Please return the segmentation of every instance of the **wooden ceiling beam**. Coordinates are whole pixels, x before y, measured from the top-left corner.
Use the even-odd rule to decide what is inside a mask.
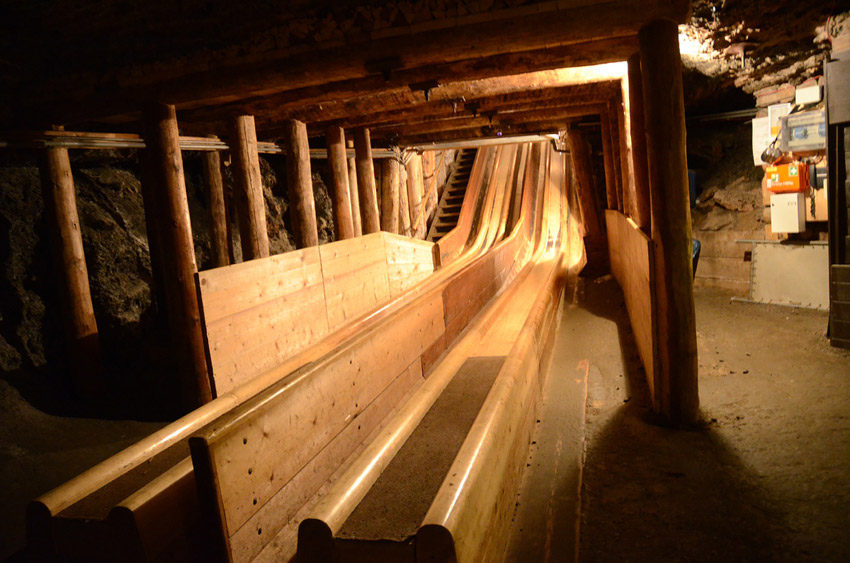
[[[436,133],[431,133],[420,135],[412,135],[398,138],[394,141],[400,146],[410,146],[436,142],[444,142],[503,137],[521,135],[555,133],[566,128],[567,124],[574,119],[562,119],[506,125],[498,128],[494,127],[475,127],[467,129],[458,129]]]
[[[398,126],[382,127],[371,129],[374,138],[389,138],[395,136],[404,138],[416,135],[425,135],[460,129],[470,129],[486,127],[498,127],[511,126],[531,122],[555,121],[601,113],[605,108],[605,104],[597,103],[543,108],[505,113],[492,116],[457,116],[436,121]]]
[[[563,128],[571,121],[587,115],[597,115],[605,110],[605,104],[584,104],[577,106],[569,106],[511,113],[494,117],[492,121],[487,117],[462,117],[415,125],[377,129],[373,130],[373,142],[378,144],[389,142],[406,145],[429,141],[452,140],[464,138],[464,134],[478,135],[469,138],[497,136],[500,131],[504,134],[535,132],[542,130],[553,131]]]
[[[684,23],[690,8],[689,0],[614,0],[600,4],[574,6],[567,2],[534,2],[526,6],[455,18],[406,27],[395,27],[326,43],[276,46],[276,42],[235,54],[225,63],[201,49],[186,57],[77,76],[65,76],[53,81],[39,78],[17,90],[3,118],[29,111],[55,122],[63,123],[131,114],[143,103],[154,101],[176,104],[182,110],[264,97],[292,90],[346,83],[358,93],[364,92],[356,81],[377,76],[384,79],[383,89],[391,88],[394,76],[400,80],[398,86],[443,79],[452,64],[451,72],[467,75],[475,68],[483,69],[500,56],[511,60],[510,66],[482,72],[503,73],[524,67],[527,53],[551,54],[551,49],[563,49],[568,57],[559,66],[576,64],[577,59],[593,63],[611,57],[597,41],[624,38],[631,43],[637,30],[646,22],[663,17]],[[244,106],[238,112],[254,113]]]
[[[401,125],[432,121],[460,116],[474,117],[480,115],[530,110],[542,107],[588,104],[601,99],[608,99],[613,96],[619,87],[618,81],[606,81],[591,85],[567,86],[537,90],[530,90],[507,94],[446,100],[439,100],[407,106],[403,108],[358,115],[351,115],[313,123],[308,125],[308,131],[311,136],[321,135],[329,125],[348,128],[365,126],[371,128],[382,126]],[[274,137],[275,129],[268,131]]]

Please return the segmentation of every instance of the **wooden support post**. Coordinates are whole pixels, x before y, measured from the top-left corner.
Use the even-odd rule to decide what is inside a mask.
[[[618,107],[617,118],[617,123],[620,146],[620,170],[622,177],[621,181],[623,194],[623,206],[625,214],[630,217],[634,216],[633,202],[634,184],[632,168],[631,143],[629,124],[629,111],[627,99],[621,92],[616,97],[616,102]]]
[[[609,133],[610,131],[612,161],[615,173],[614,175],[615,179],[617,202],[617,209],[625,214],[624,198],[622,180],[620,152],[619,129],[617,114],[620,110],[615,102],[609,101],[608,105]]]
[[[617,192],[617,188],[616,169],[614,163],[614,153],[611,135],[610,121],[607,110],[600,115],[602,143],[603,147],[603,155],[606,189],[607,209],[616,210],[619,208]]]
[[[143,108],[144,136],[149,167],[145,179],[151,184],[145,192],[155,194],[153,203],[158,213],[156,222],[161,248],[162,270],[168,274],[164,281],[169,333],[173,348],[184,410],[191,410],[211,400],[211,395],[195,280],[196,264],[175,109],[172,105],[152,104]]]
[[[374,168],[371,150],[371,144],[369,130],[365,128],[357,128],[355,132],[355,154],[360,207],[362,222],[362,234],[370,234],[381,231],[376,188]]]
[[[327,131],[326,140],[332,184],[332,197],[336,240],[342,240],[349,239],[355,236],[352,218],[352,210],[348,177],[348,165],[346,155],[346,149],[343,129],[336,126],[330,126]]]
[[[634,214],[633,219],[638,226],[647,233],[651,233],[651,215],[646,142],[646,136],[640,58],[639,52],[628,58],[628,77],[631,139],[632,143],[632,156],[635,191],[633,205]]]
[[[75,190],[67,148],[47,148],[40,156],[41,181],[44,200],[44,213],[54,261],[54,270],[59,286],[59,293],[71,378],[75,392],[81,399],[96,402],[103,398],[103,371],[101,362],[98,329],[93,309],[76,200]]]
[[[220,154],[216,151],[208,151],[203,153],[203,176],[207,188],[211,222],[211,246],[213,262],[213,267],[219,267],[226,266],[230,263],[227,218],[224,190],[221,169],[221,163]]]
[[[418,153],[414,152],[410,157],[406,166],[407,178],[407,189],[410,209],[411,225],[416,230],[410,234],[413,238],[423,239],[425,236],[425,222],[424,217],[420,217],[420,210],[424,193],[424,181],[422,165],[422,156]],[[414,224],[418,218],[419,222]]]
[[[231,124],[231,137],[230,141],[236,204],[240,233],[243,261],[269,256],[269,246],[265,208],[254,117],[244,115],[235,117]]]
[[[410,207],[407,186],[407,174],[406,167],[399,162],[399,175],[398,182],[399,204],[399,222],[400,234],[407,236],[412,236],[411,229]]]
[[[687,171],[685,118],[682,85],[682,71],[676,23],[657,19],[639,30],[640,57],[641,61],[652,219],[652,238],[654,247],[655,295],[657,307],[657,388],[659,396],[653,400],[656,407],[672,424],[687,424],[695,422],[698,416],[698,369],[691,254],[692,242]]]
[[[228,255],[231,264],[235,264],[236,260],[234,250],[232,226],[233,224],[233,214],[232,210],[236,207],[234,205],[233,182],[224,185],[225,222],[226,228],[226,235]],[[229,152],[223,154],[221,161],[221,172],[223,180],[226,176],[224,172],[231,164],[232,159]]]
[[[295,232],[296,246],[300,248],[319,246],[318,233],[312,181],[309,146],[306,125],[302,121],[290,120],[286,124],[286,132],[284,139],[286,158],[287,181],[292,221]]]
[[[351,208],[352,223],[354,228],[354,235],[358,237],[363,235],[362,226],[362,222],[360,208],[358,186],[356,168],[356,162],[354,156],[347,159],[349,185]],[[353,140],[347,140],[346,145],[347,149],[354,148]]]
[[[423,174],[423,180],[425,184],[426,194],[424,198],[425,212],[423,220],[423,224],[427,234],[428,224],[435,211],[437,205],[436,188],[431,190],[431,186],[435,179],[437,162],[435,151],[425,151],[422,158]]]
[[[386,158],[381,161],[382,174],[381,183],[381,230],[393,233],[399,233],[399,165],[397,160],[393,158]]]
[[[578,191],[585,235],[591,237],[601,236],[602,230],[597,209],[589,147],[584,134],[576,127],[571,127],[568,131],[568,135],[573,166],[578,184]]]

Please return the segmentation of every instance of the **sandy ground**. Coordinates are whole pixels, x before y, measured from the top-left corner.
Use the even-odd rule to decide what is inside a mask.
[[[850,353],[829,347],[825,335],[828,316],[823,312],[735,302],[723,290],[697,289],[696,298],[700,375],[700,395],[704,424],[690,431],[674,430],[657,425],[650,416],[648,394],[641,369],[601,369],[589,371],[584,475],[582,489],[579,561],[850,561]],[[620,307],[618,292],[604,292],[600,286],[588,284],[589,299],[602,310]],[[592,363],[604,365],[607,351],[599,348],[590,354]]]
[[[52,416],[37,410],[24,400],[17,390],[4,380],[0,378],[0,562],[23,549],[25,542],[25,510],[29,501],[65,482],[93,465],[126,447],[161,427],[163,423],[103,420]]]

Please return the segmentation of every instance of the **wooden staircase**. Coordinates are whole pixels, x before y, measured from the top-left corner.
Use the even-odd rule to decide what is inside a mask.
[[[431,242],[437,242],[457,225],[458,220],[473,164],[477,153],[477,149],[463,149],[457,159],[457,164],[450,176],[441,197],[426,239]]]

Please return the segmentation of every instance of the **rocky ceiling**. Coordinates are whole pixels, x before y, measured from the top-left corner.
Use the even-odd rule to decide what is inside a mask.
[[[850,0],[810,1],[774,0],[770,2],[747,0],[693,0],[691,21],[680,27],[680,43],[686,70],[685,90],[688,109],[696,114],[747,108],[754,105],[752,94],[790,82],[799,83],[809,77],[821,74],[823,61],[831,48],[828,22],[834,24],[834,16],[844,14],[850,7]]]

